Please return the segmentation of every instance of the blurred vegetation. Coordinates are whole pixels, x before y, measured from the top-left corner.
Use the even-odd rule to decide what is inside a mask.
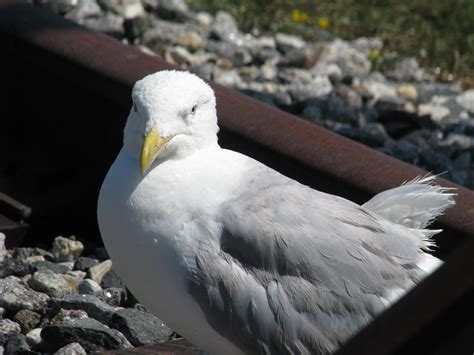
[[[352,39],[364,36],[372,37],[377,36],[383,40],[384,46],[382,53],[371,53],[371,61],[379,68],[389,64],[395,53],[403,56],[416,57],[424,68],[431,68],[433,73],[441,80],[446,81],[461,79],[467,87],[474,87],[474,0],[326,0],[322,1],[298,0],[187,0],[191,5],[214,13],[218,10],[226,10],[234,15],[243,31],[259,31],[264,33],[280,31],[299,34],[309,40],[315,39],[319,30],[326,30],[338,37],[345,39]]]

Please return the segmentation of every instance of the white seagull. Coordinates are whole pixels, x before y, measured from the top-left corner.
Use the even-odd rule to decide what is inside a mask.
[[[424,228],[447,208],[454,205],[453,195],[433,182],[434,177],[420,178],[379,194],[361,206],[337,196],[320,192],[282,175],[252,158],[220,147],[217,140],[216,100],[213,91],[203,80],[188,72],[160,71],[135,83],[132,94],[133,104],[125,128],[123,146],[103,182],[98,203],[98,220],[101,234],[115,268],[134,295],[171,328],[210,354],[329,354],[391,303],[439,265],[440,261],[426,252],[433,243],[429,238],[438,231]]]

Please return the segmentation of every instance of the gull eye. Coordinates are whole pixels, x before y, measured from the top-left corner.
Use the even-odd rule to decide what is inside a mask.
[[[135,103],[133,103],[133,108],[134,112],[137,112],[138,111],[137,107]]]
[[[194,116],[196,113],[197,109],[197,105],[194,105],[191,110],[190,114]]]

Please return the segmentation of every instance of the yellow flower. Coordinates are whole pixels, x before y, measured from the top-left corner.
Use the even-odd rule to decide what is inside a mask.
[[[309,16],[305,13],[299,10],[293,10],[291,16],[293,21],[296,22],[308,22],[309,20]]]
[[[329,18],[325,17],[321,17],[320,19],[319,17],[318,23],[319,27],[324,30],[328,28],[330,23]]]
[[[369,55],[368,56],[371,61],[377,61],[380,57],[381,54],[380,53],[377,49],[372,49],[369,53]]]

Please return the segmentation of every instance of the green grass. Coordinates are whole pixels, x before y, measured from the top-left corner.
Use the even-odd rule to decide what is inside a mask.
[[[474,0],[329,0],[319,1],[297,0],[293,1],[285,0],[254,1],[244,0],[187,0],[190,5],[213,12],[220,10],[227,10],[236,17],[243,31],[249,31],[257,29],[262,32],[272,32],[281,31],[300,34],[309,39],[314,39],[314,32],[306,30],[323,26],[327,18],[329,22],[328,31],[344,39],[352,39],[362,36],[376,36],[384,40],[384,50],[379,57],[377,52],[373,59],[376,65],[381,66],[386,65],[392,51],[400,55],[416,57],[423,66],[436,72],[440,80],[448,81],[454,79],[461,79],[467,87],[474,87]]]

